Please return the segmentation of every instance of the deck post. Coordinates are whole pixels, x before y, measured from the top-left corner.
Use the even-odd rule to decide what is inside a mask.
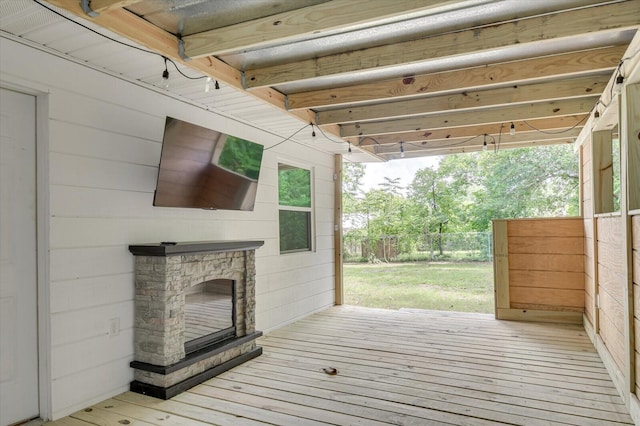
[[[342,181],[343,177],[342,158],[341,154],[334,155],[334,263],[335,285],[335,305],[342,305],[344,297],[343,280],[343,240],[342,217]]]
[[[503,220],[493,220],[493,227],[494,268],[495,304],[495,311],[496,319],[501,319],[501,310],[510,310],[509,283],[508,239],[507,236],[507,222]]]

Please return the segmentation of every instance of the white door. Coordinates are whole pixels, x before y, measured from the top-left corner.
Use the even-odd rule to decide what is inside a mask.
[[[0,426],[39,416],[38,387],[36,236],[36,126],[35,97],[0,88]]]

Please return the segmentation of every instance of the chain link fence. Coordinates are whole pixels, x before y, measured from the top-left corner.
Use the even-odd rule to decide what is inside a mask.
[[[355,232],[349,232],[344,235],[344,262],[407,261],[430,260],[452,260],[491,261],[493,249],[491,232],[478,232],[431,234],[415,234],[393,235],[371,238]]]

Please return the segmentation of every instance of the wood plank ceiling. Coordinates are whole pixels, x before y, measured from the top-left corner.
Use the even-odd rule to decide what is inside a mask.
[[[493,149],[572,142],[596,108],[601,94],[610,90],[617,69],[640,23],[640,0],[607,1],[601,0],[396,0],[216,0],[92,0],[88,6],[97,15],[89,18],[77,0],[48,0],[56,5],[241,91],[242,95],[254,96],[307,123],[320,126],[320,137],[342,138],[356,150],[364,150],[384,160]]]

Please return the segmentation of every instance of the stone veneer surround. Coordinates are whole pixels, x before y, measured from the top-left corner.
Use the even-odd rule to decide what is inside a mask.
[[[261,353],[261,348],[256,346],[255,339],[262,334],[255,331],[255,249],[263,245],[263,241],[240,241],[234,242],[169,243],[138,245],[128,247],[135,256],[135,309],[134,332],[135,360],[130,364],[135,370],[131,390],[166,399]],[[236,338],[209,346],[189,354],[185,354],[184,325],[185,290],[195,285],[215,279],[233,279],[235,290],[235,314]]]

